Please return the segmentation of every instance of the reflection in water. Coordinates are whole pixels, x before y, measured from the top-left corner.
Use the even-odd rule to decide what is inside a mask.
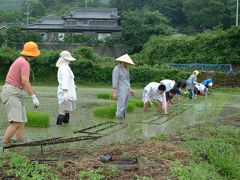
[[[142,132],[145,138],[146,137],[148,138],[156,136],[157,135],[161,132],[164,131],[165,127],[166,127],[166,123],[152,124],[148,123],[150,124],[142,124]],[[167,119],[168,118],[164,117],[162,118],[161,119],[162,123],[163,122],[167,120]]]

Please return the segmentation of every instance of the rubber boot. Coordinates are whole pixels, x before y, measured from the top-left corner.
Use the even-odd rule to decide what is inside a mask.
[[[64,122],[64,117],[66,116],[59,114],[57,118],[57,120],[56,124],[58,125],[62,125],[63,120]]]
[[[69,116],[70,118],[69,113],[66,113],[63,120],[63,123],[69,123]]]

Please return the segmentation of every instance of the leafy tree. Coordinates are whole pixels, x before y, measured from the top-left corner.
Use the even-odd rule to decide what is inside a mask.
[[[34,17],[44,16],[45,14],[45,8],[43,4],[41,3],[33,3],[32,5],[31,3],[30,11],[30,15]]]
[[[0,36],[0,45],[1,47],[4,42],[4,37],[1,33]]]
[[[216,26],[220,24],[222,24],[224,28],[228,28],[232,25],[234,24],[234,18],[236,6],[236,1],[234,0],[204,0],[198,1],[200,0],[183,0],[183,10],[187,19],[189,25],[192,25],[194,28],[203,30],[207,29],[211,29]]]
[[[22,43],[29,41],[33,41],[37,42],[41,41],[41,37],[39,33],[33,32],[31,32],[21,31],[21,27],[19,26],[11,26],[13,27],[9,27],[6,31],[5,42],[6,40],[7,44],[12,44],[17,42]]]
[[[155,35],[163,36],[166,35],[170,35],[173,31],[173,30],[168,24],[168,20],[162,14],[157,11],[150,11],[146,10],[142,11],[137,10],[133,11],[123,12],[122,29],[122,38],[126,44],[127,44],[130,49],[130,53],[133,53],[141,51],[143,44],[147,42],[150,36]]]
[[[182,10],[183,6],[183,0],[144,0],[146,1],[138,0],[130,0],[132,1],[126,0],[110,0],[109,4],[110,4],[111,7],[115,7],[119,9],[120,14],[124,11],[142,9],[148,9],[154,11],[158,10],[159,12],[163,14],[167,17],[169,18],[171,25],[175,26],[180,24],[184,24],[185,22],[185,18],[184,14]]]
[[[20,12],[15,11],[11,11],[7,10],[5,11],[1,11],[0,16],[0,22],[15,23],[20,21],[24,18],[23,17],[24,14]]]

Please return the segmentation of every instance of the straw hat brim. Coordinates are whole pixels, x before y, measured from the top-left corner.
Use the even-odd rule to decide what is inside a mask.
[[[122,56],[117,58],[116,61],[124,62],[132,65],[135,65],[133,61],[128,54],[126,54]]]

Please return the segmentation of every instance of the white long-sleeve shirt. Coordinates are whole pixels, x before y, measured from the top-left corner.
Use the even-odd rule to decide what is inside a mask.
[[[165,104],[166,102],[166,97],[164,92],[160,95],[158,91],[158,86],[159,88],[160,83],[154,82],[149,83],[146,87],[145,87],[143,92],[143,96],[142,98],[144,102],[148,101],[157,100]]]
[[[74,88],[76,88],[74,80],[74,75],[69,66],[70,65],[64,64],[59,67],[57,76],[59,85],[58,88],[57,96],[58,98],[58,104],[61,104],[64,100],[64,93],[63,89],[67,90],[68,92],[68,100],[75,101],[77,100],[76,89]]]
[[[161,80],[160,83],[164,84],[166,86],[166,90],[165,91],[167,92],[172,89],[173,89],[175,85],[175,81],[174,80],[164,79],[166,80]]]

